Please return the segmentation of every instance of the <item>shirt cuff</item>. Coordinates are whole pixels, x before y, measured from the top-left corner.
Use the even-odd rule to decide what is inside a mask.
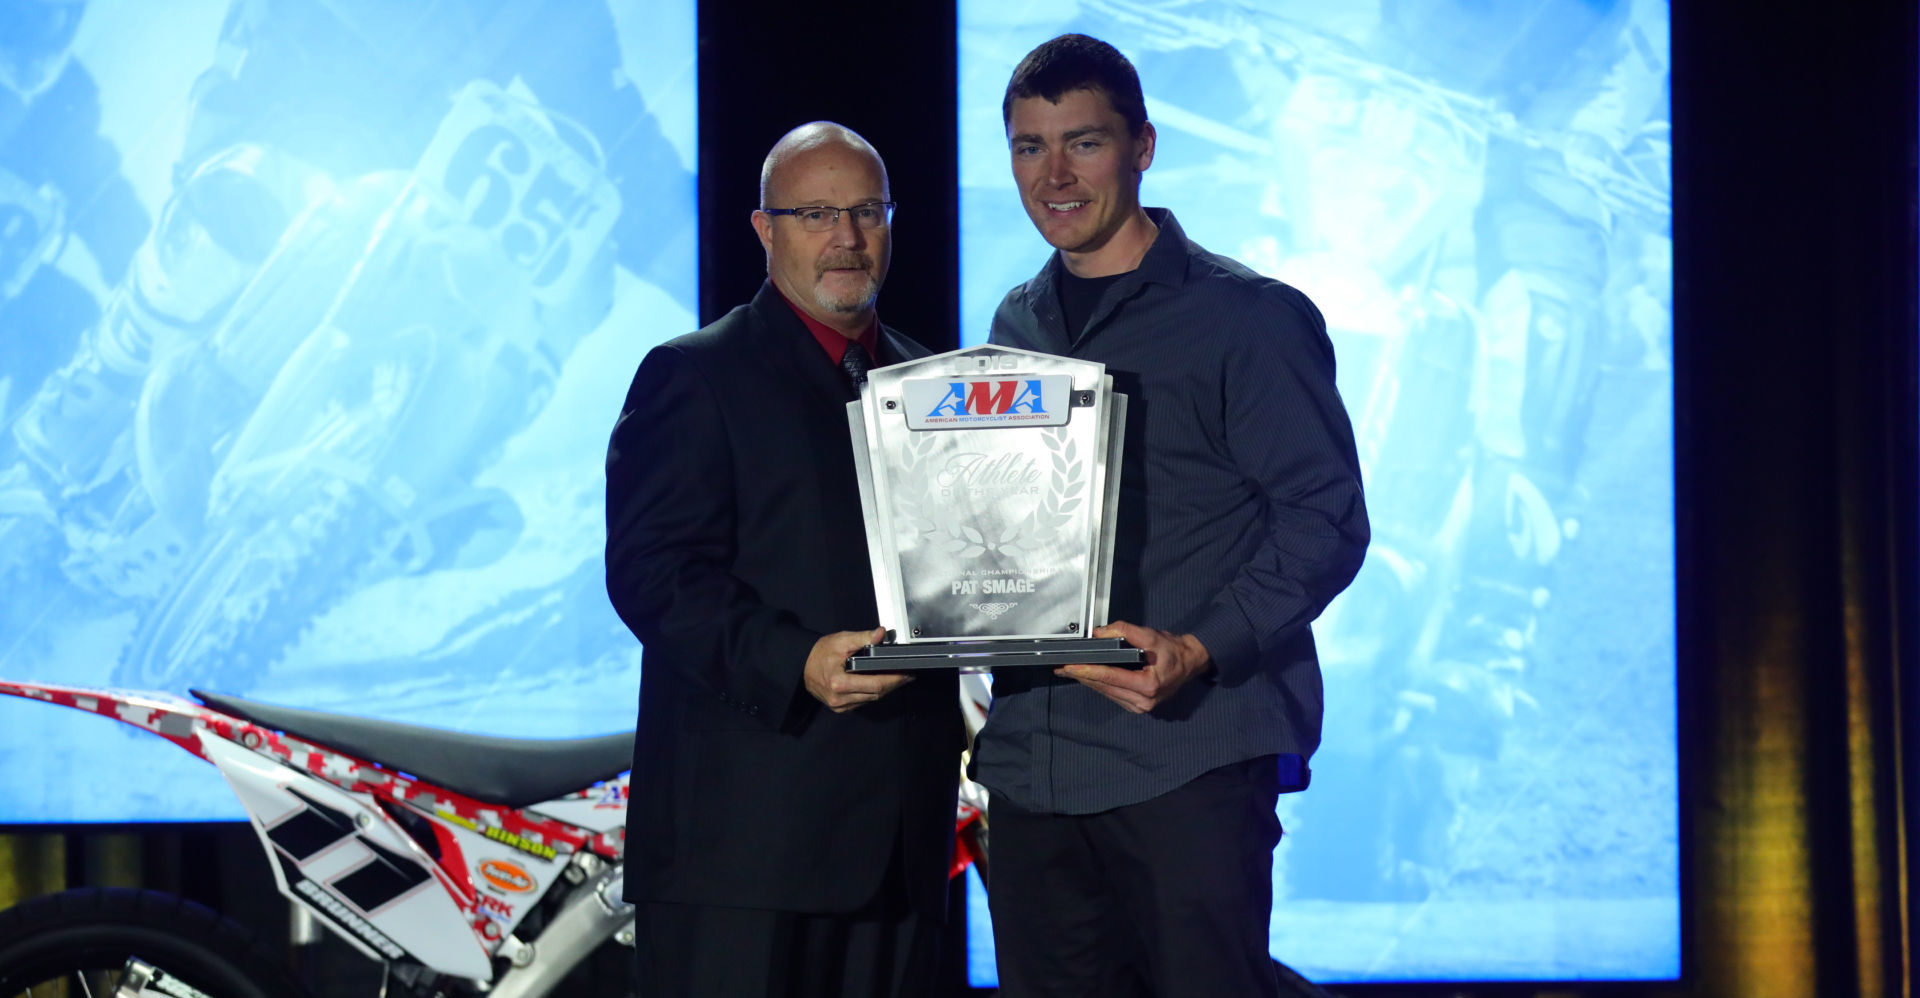
[[[1254,674],[1258,665],[1258,643],[1253,629],[1239,609],[1230,603],[1216,602],[1209,607],[1206,613],[1190,632],[1208,651],[1218,682],[1224,685],[1235,685]]]

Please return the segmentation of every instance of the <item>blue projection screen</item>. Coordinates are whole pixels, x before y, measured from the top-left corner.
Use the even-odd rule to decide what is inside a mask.
[[[1271,953],[1316,981],[1659,979],[1679,974],[1671,362],[1672,310],[1667,6],[1657,0],[1312,0],[1278,3],[1166,0],[961,0],[959,23],[963,342],[983,342],[1001,296],[1040,268],[1048,251],[1025,217],[1012,184],[1000,104],[1009,73],[1034,44],[1076,30],[1113,42],[1138,66],[1159,142],[1141,200],[1173,209],[1196,242],[1303,289],[1326,314],[1363,463],[1375,540],[1358,580],[1315,626],[1326,678],[1327,721],[1310,791],[1281,799],[1286,836],[1275,856]],[[974,880],[971,979],[984,986],[995,975],[983,899]]]
[[[607,605],[602,568],[604,447],[632,371],[650,345],[696,325],[695,22],[693,0],[476,0],[431,4],[359,0],[97,0],[84,4],[3,1],[0,23],[0,677],[162,690],[215,689],[286,703],[507,735],[566,736],[626,729],[633,724],[640,651]],[[217,772],[187,754],[108,720],[0,697],[0,823],[241,818]]]

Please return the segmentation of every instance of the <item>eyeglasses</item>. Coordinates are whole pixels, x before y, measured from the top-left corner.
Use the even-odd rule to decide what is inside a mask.
[[[857,228],[872,230],[888,226],[897,203],[889,201],[875,201],[844,208],[828,206],[804,206],[793,208],[761,208],[766,215],[793,215],[806,231],[821,232],[837,228],[842,212],[850,214]]]

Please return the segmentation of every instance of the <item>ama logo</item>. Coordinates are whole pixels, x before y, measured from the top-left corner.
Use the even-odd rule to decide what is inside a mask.
[[[928,418],[946,416],[956,417],[1017,414],[1046,415],[1047,411],[1044,406],[1041,379],[993,381],[947,382],[947,392],[927,414]]]
[[[1062,374],[1032,374],[1013,372],[998,375],[970,371],[950,373],[943,377],[902,380],[901,389],[904,412],[910,430],[979,429],[1065,425],[1077,400],[1071,376]]]

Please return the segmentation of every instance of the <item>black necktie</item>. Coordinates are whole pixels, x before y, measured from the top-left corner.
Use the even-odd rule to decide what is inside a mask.
[[[860,390],[867,380],[868,371],[872,365],[870,356],[864,347],[857,341],[849,341],[840,363],[841,369],[847,378],[856,397],[860,395]]]

